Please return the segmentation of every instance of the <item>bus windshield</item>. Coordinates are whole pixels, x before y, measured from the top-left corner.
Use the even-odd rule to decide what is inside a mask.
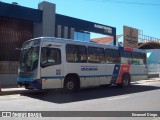
[[[38,66],[39,50],[40,46],[39,48],[41,41],[41,39],[33,39],[35,40],[27,41],[24,43],[23,43],[20,56],[20,61],[19,66],[20,72],[31,72],[35,70]]]
[[[31,47],[27,49],[24,49],[21,51],[19,69],[20,67],[20,72],[31,72],[35,70],[38,66],[39,51],[39,46],[35,46],[37,47]]]

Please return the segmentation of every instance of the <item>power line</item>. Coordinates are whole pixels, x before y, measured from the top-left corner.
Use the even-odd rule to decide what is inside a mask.
[[[87,0],[85,1],[89,1],[93,2],[91,1],[98,2],[103,2],[108,3],[106,2],[110,3],[123,4],[127,4],[138,5],[142,5],[155,6],[160,6],[160,4],[158,3],[153,3],[139,2],[134,2],[130,1],[129,3],[129,1],[117,0]]]

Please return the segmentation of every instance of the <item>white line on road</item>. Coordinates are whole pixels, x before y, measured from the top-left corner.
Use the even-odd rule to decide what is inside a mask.
[[[124,99],[129,97],[131,96],[121,96],[123,97],[118,97],[107,99],[108,100],[115,100]]]

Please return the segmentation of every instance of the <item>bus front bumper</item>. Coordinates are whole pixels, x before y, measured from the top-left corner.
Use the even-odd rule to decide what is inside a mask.
[[[42,90],[42,80],[40,79],[32,81],[18,81],[18,85],[21,87],[23,87],[23,86],[27,89],[37,89]]]

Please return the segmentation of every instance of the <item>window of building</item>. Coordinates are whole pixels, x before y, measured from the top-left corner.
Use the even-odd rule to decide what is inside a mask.
[[[84,41],[84,33],[78,32],[77,40]]]
[[[90,42],[90,33],[84,33],[84,41],[89,42]]]
[[[78,32],[74,32],[74,40],[78,40]]]
[[[87,50],[85,46],[75,45],[68,44],[66,47],[66,56],[67,62],[71,62],[82,63],[87,62]]]
[[[90,42],[90,33],[84,32],[74,32],[74,40],[78,40],[83,41]]]
[[[88,47],[88,61],[94,63],[105,63],[105,58],[104,49],[102,48],[92,47]]]
[[[120,63],[120,57],[119,59],[120,55],[119,57],[119,51],[117,50],[111,49],[107,49],[105,50],[106,58],[106,62],[109,63]]]

